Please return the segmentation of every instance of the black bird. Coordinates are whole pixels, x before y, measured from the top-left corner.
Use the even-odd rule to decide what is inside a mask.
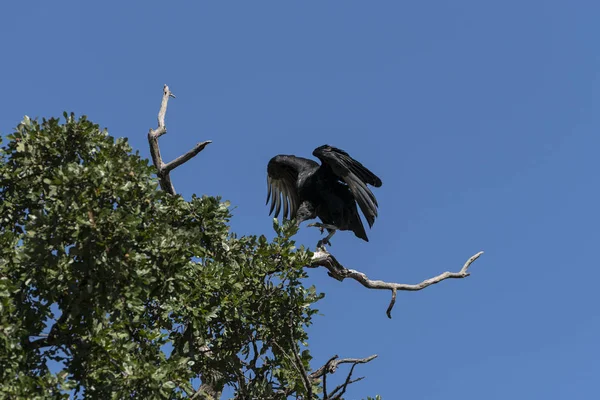
[[[267,203],[271,200],[270,215],[275,211],[276,219],[283,208],[282,218],[295,219],[298,226],[303,221],[319,217],[323,224],[315,223],[308,225],[328,230],[329,235],[318,243],[317,248],[324,244],[330,244],[329,240],[337,230],[351,230],[359,238],[369,241],[357,209],[357,202],[371,228],[377,216],[377,201],[367,184],[377,187],[382,185],[381,180],[359,162],[350,157],[346,151],[324,144],[313,151],[313,155],[321,161],[321,165],[312,160],[291,155],[277,155],[269,161],[267,169],[268,194]]]

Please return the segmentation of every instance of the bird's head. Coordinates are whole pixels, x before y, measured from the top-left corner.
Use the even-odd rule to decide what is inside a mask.
[[[326,153],[333,152],[348,156],[348,153],[347,153],[343,150],[327,144],[320,146],[313,151],[313,155],[317,158],[319,153]]]
[[[316,148],[313,152],[313,156],[320,158],[319,155],[319,154],[323,155],[324,154],[329,153],[336,150],[336,148],[330,145],[326,144]]]
[[[331,151],[333,147],[327,144],[326,144],[321,146],[320,146],[315,149],[314,151]]]

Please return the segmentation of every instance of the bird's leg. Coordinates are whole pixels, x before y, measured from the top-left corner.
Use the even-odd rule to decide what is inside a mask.
[[[338,229],[336,226],[328,224],[324,224],[315,222],[308,225],[306,226],[312,227],[316,227],[320,229],[321,233],[323,233],[325,229],[327,229],[329,233],[326,237],[318,241],[317,246],[317,248],[321,248],[325,244],[331,246],[330,239],[335,233]]]
[[[335,229],[328,229],[328,235],[324,238],[318,241],[317,246],[317,248],[321,248],[325,247],[322,245],[326,244],[330,246],[332,246],[331,242],[330,241],[331,237],[337,232],[337,228]]]

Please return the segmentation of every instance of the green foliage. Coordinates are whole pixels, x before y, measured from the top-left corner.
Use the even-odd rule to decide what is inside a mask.
[[[296,248],[291,238],[296,230],[293,224],[275,225],[277,236],[271,243],[263,236],[237,237],[229,232],[229,204],[212,197],[193,197],[190,201],[158,191],[153,168],[122,139],[115,140],[84,117],[77,119],[65,113],[65,124],[53,119],[38,122],[25,118],[0,151],[0,383],[0,398],[67,398],[72,391],[94,398],[184,398],[194,396],[197,378],[219,389],[229,384],[240,398],[281,398],[306,391],[293,356],[308,339],[305,330],[316,311],[312,306],[322,295],[303,285],[304,269],[311,255],[305,248]],[[310,353],[306,350],[299,353],[305,368],[309,370]]]

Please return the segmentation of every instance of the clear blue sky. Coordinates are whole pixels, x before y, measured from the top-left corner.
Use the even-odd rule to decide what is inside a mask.
[[[380,358],[356,371],[368,378],[352,387],[350,400],[379,393],[386,399],[598,399],[600,314],[598,310],[600,195],[597,152],[600,145],[599,2],[514,1],[492,2],[469,1],[185,2],[10,2],[0,6],[1,64],[0,131],[6,135],[24,116],[60,116],[63,110],[85,114],[149,157],[146,132],[155,125],[163,84],[167,83],[175,94],[166,119],[169,133],[160,140],[164,158],[169,161],[203,140],[215,141],[202,154],[173,173],[175,188],[188,198],[192,193],[224,196],[235,206],[232,228],[240,234],[272,233],[266,198],[266,164],[271,156],[282,153],[309,156],[315,147],[327,143],[345,149],[383,178],[383,187],[375,190],[381,213],[365,244],[349,233],[337,233],[331,250],[347,267],[361,270],[374,279],[415,283],[447,270],[458,270],[469,256],[483,249],[486,253],[472,266],[470,278],[443,282],[418,293],[400,292],[392,321],[384,316],[390,294],[365,289],[353,281],[338,283],[321,270],[311,271],[310,281],[327,294],[311,332],[315,368],[332,355],[358,358],[378,353]],[[313,247],[320,234],[306,227],[296,238]]]

